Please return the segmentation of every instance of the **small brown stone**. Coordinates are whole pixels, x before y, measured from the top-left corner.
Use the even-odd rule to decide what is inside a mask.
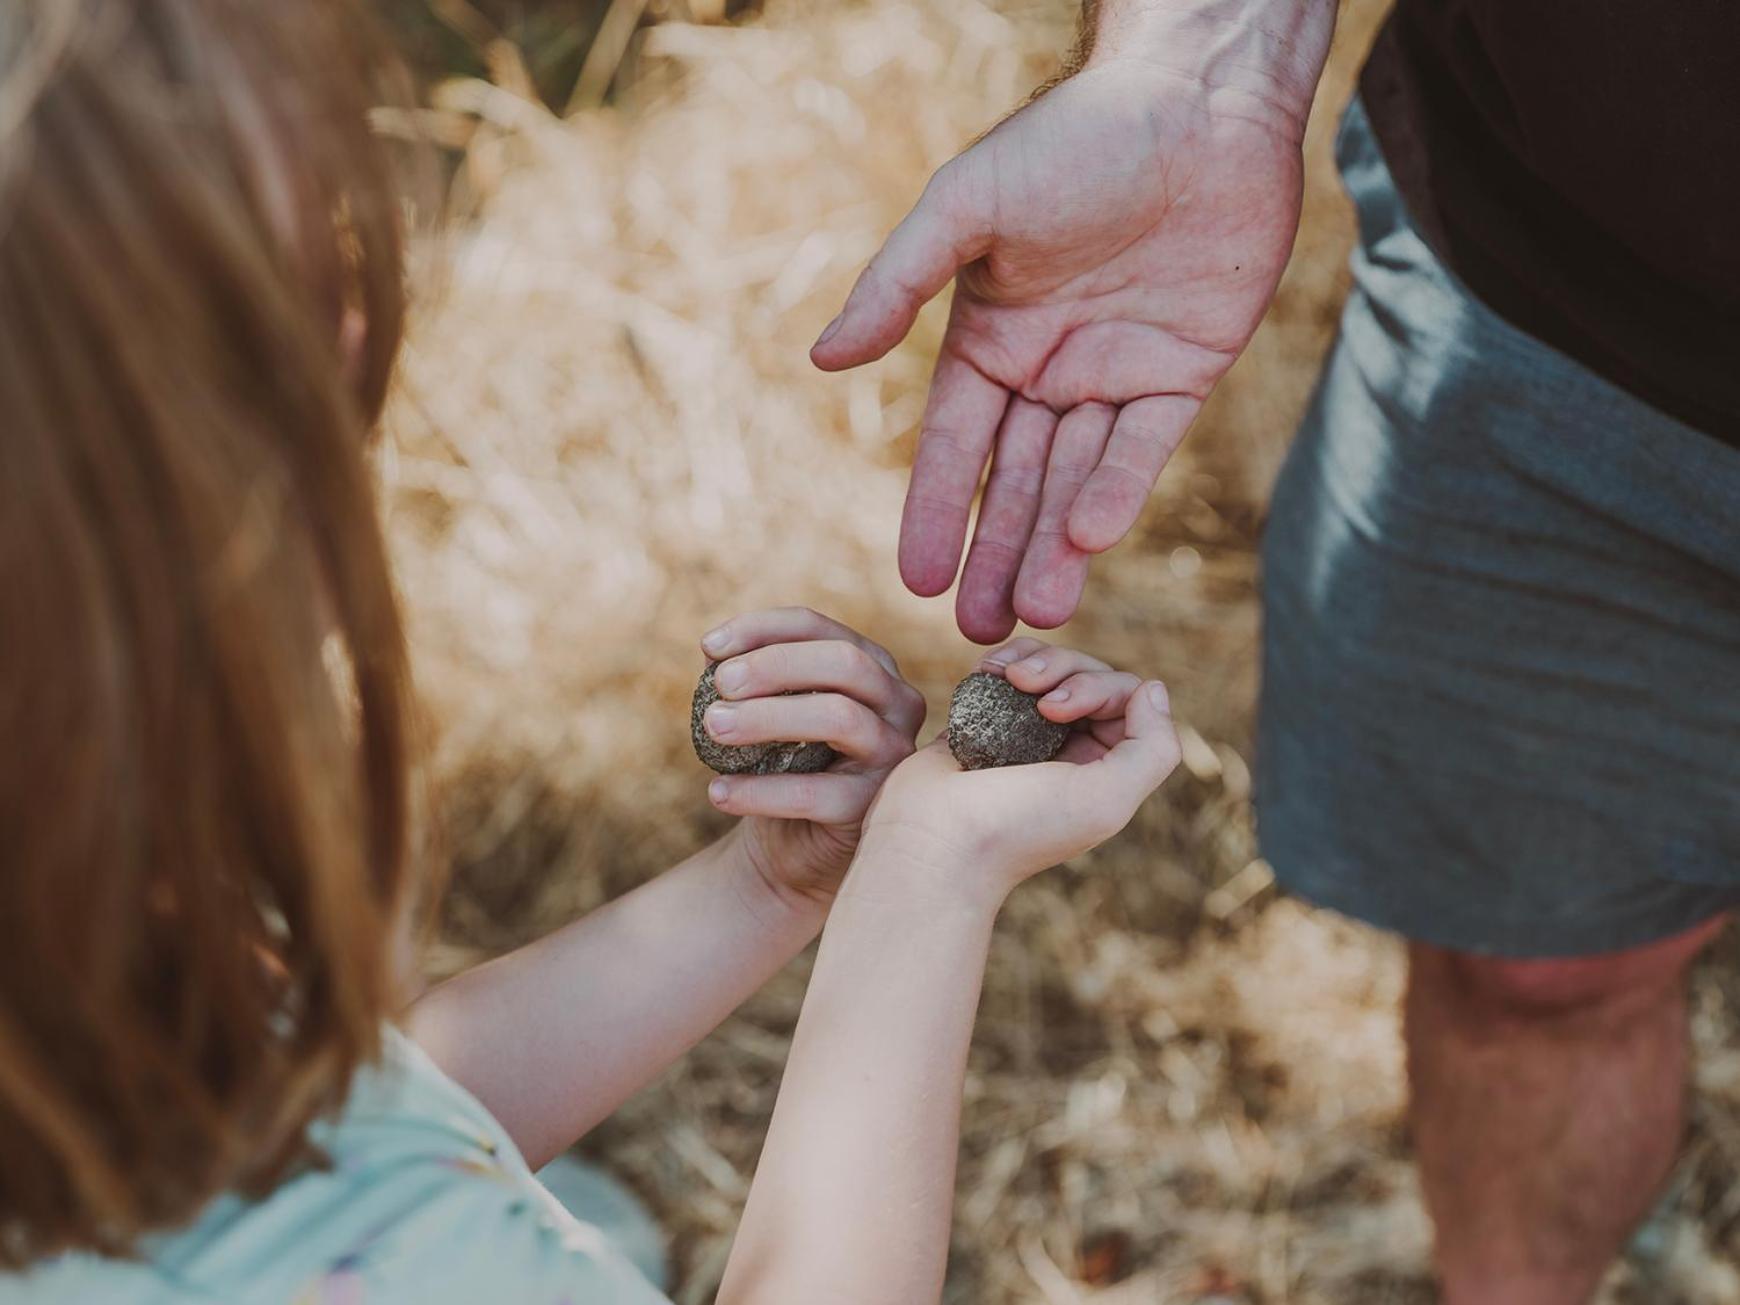
[[[807,742],[771,742],[737,746],[718,743],[706,730],[703,718],[706,710],[720,698],[714,684],[717,662],[708,665],[700,678],[692,701],[691,738],[698,759],[720,774],[752,774],[811,773],[823,770],[835,760],[837,753],[825,743]]]
[[[1037,711],[1038,697],[1020,690],[998,675],[977,671],[958,683],[951,700],[948,725],[948,741],[951,752],[962,767],[969,770],[1051,761],[1062,748],[1071,731],[1069,726],[1048,720]]]

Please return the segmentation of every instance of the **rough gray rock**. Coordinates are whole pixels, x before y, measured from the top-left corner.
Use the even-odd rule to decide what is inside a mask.
[[[1001,677],[987,672],[975,672],[958,683],[951,700],[948,725],[948,746],[961,767],[969,770],[1043,762],[1055,757],[1068,738],[1071,727],[1045,719],[1037,710],[1038,697],[1021,691]]]
[[[720,697],[713,683],[717,662],[708,665],[700,678],[692,701],[691,736],[698,759],[720,774],[753,774],[810,773],[824,770],[839,755],[825,743],[805,742],[774,742],[737,746],[718,743],[706,730],[703,718],[706,711]]]

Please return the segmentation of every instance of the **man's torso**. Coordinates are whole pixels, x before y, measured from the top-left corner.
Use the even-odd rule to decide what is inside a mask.
[[[1369,60],[1360,88],[1387,160],[1415,220],[1449,267],[1500,315],[1659,408],[1726,442],[1740,444],[1740,5],[1730,0],[1400,0]]]

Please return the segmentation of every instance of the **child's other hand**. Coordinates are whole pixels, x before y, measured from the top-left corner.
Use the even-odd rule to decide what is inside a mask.
[[[1040,714],[1077,727],[1053,762],[963,772],[942,737],[896,768],[876,802],[865,828],[866,847],[927,878],[920,886],[928,894],[941,884],[994,907],[1019,881],[1092,847],[1118,833],[1179,762],[1180,752],[1164,685],[1113,669],[1081,652],[1021,637],[986,655],[979,669],[1002,673],[1017,689],[1041,695]]]
[[[825,772],[809,774],[719,776],[708,792],[717,809],[745,818],[739,832],[745,852],[772,889],[823,902],[830,900],[856,849],[864,816],[891,769],[912,754],[927,709],[923,696],[902,678],[894,658],[882,647],[845,626],[806,608],[779,608],[736,616],[703,637],[703,652],[720,663],[714,679],[721,698],[704,716],[705,729],[721,744],[739,745],[773,741],[824,741],[841,755]]]

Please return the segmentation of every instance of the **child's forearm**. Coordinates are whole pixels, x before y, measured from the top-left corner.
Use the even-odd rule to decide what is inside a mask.
[[[721,1305],[916,1305],[939,1298],[946,1262],[965,1063],[997,903],[953,888],[951,869],[866,847],[850,872],[827,924],[770,1130],[718,1300]]]
[[[408,1030],[439,1064],[496,1115],[535,1168],[566,1148],[698,1042],[814,937],[826,914],[824,905],[774,892],[752,866],[736,831],[659,878],[531,945],[461,975],[425,994],[409,1012]]]

